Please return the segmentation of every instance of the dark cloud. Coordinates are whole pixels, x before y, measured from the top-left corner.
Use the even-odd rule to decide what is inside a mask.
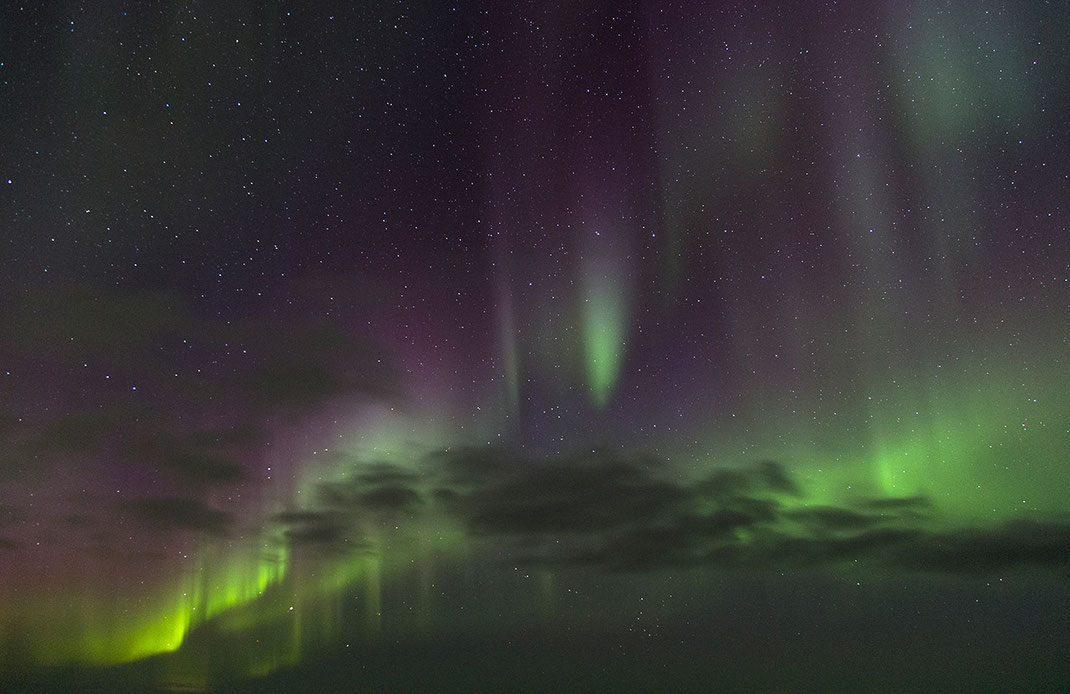
[[[33,461],[34,467],[42,470],[54,465],[70,467],[89,465],[94,461],[108,461],[110,470],[119,471],[121,467],[109,464],[116,462],[161,474],[168,480],[191,490],[211,485],[236,484],[244,478],[244,470],[237,457],[259,443],[259,434],[254,427],[237,427],[229,430],[184,432],[171,429],[179,424],[156,411],[133,404],[122,406],[71,412],[21,426],[19,431],[8,439],[8,465],[15,465],[20,461]]]
[[[21,548],[23,545],[23,543],[18,541],[0,537],[0,551],[12,551]]]
[[[437,504],[446,509],[459,514],[463,500],[463,496],[455,490],[447,488],[434,488],[431,493],[431,498]]]
[[[716,470],[694,486],[693,492],[699,496],[720,499],[768,494],[789,495],[794,496],[800,493],[797,483],[792,480],[782,465],[773,461],[766,460],[760,462],[749,468]]]
[[[1005,569],[1023,565],[1070,568],[1070,523],[1064,523],[1024,520],[1008,523],[993,529],[966,529],[953,532],[931,534],[923,537],[913,546],[895,557],[902,566],[953,573],[984,572]]]
[[[225,535],[231,520],[229,513],[210,508],[202,500],[195,498],[165,497],[150,497],[125,502],[121,505],[146,527],[160,532],[179,531],[194,531],[212,535]]]
[[[579,566],[613,572],[644,572],[685,568],[773,570],[796,567],[833,568],[858,563],[893,570],[979,573],[1023,566],[1056,568],[1070,566],[1070,521],[1022,522],[990,528],[957,527],[951,519],[938,516],[927,496],[864,500],[845,505],[811,504],[787,470],[773,460],[715,470],[697,480],[683,478],[664,461],[650,456],[600,450],[548,460],[529,459],[504,449],[455,448],[426,455],[409,467],[337,454],[330,462],[344,470],[343,478],[318,485],[310,508],[276,514],[269,519],[289,545],[331,555],[386,549],[369,540],[368,530],[397,521],[399,514],[466,526],[475,547],[502,563],[554,567]],[[139,516],[158,527],[223,532],[226,517],[192,500],[165,499],[138,502]],[[206,447],[220,439],[206,432],[197,440]]]
[[[355,476],[360,483],[367,485],[414,484],[420,480],[421,474],[389,463],[381,462],[364,465],[358,470]]]
[[[368,545],[359,535],[351,517],[343,513],[335,511],[302,511],[281,512],[271,518],[275,523],[284,526],[283,535],[293,548],[311,548],[327,554],[338,554],[367,549]]]
[[[246,432],[240,434],[232,431],[210,432],[195,432],[183,434],[163,431],[139,433],[124,444],[122,452],[125,460],[138,466],[150,466],[161,470],[174,480],[196,487],[220,484],[234,484],[241,481],[244,476],[244,470],[234,458],[240,448],[237,444],[243,443],[253,436]]]
[[[477,487],[485,485],[526,466],[530,463],[507,449],[490,447],[481,448],[473,447],[458,447],[432,452],[424,461],[427,468],[442,476],[446,485],[465,487]]]
[[[605,568],[618,571],[644,571],[668,568],[690,567],[709,563],[716,552],[735,543],[736,531],[753,527],[763,522],[763,518],[738,511],[721,509],[705,515],[685,515],[674,519],[668,524],[649,526],[637,526],[603,539],[594,549],[581,553],[575,558],[579,563],[599,565]]]
[[[423,504],[423,500],[419,493],[413,489],[399,485],[387,485],[362,493],[356,500],[361,507],[377,510],[410,510]]]
[[[339,509],[352,513],[363,511],[370,511],[412,508],[422,503],[422,497],[415,488],[402,484],[368,485],[358,477],[342,481],[321,484],[318,489],[318,499],[329,508]]]
[[[740,470],[725,469],[716,471],[710,474],[703,480],[694,486],[694,490],[697,494],[714,498],[724,498],[744,493],[751,485],[753,477],[745,472]]]
[[[317,523],[322,521],[339,519],[343,516],[336,512],[311,511],[307,510],[294,510],[281,512],[273,515],[270,519],[274,522],[289,525],[308,524]]]
[[[284,532],[285,538],[295,545],[306,545],[313,544],[320,545],[329,544],[334,545],[348,540],[348,526],[344,523],[340,523],[333,519],[324,518],[317,521],[296,523],[287,528]]]
[[[328,311],[311,310],[312,303],[290,312],[279,312],[254,304],[239,316],[194,310],[191,303],[167,292],[115,291],[73,283],[5,293],[0,318],[0,400],[0,482],[17,477],[22,484],[65,491],[67,482],[92,492],[107,489],[128,494],[151,488],[162,498],[134,500],[119,507],[153,531],[189,531],[222,536],[231,522],[228,512],[244,518],[254,512],[245,501],[224,510],[213,509],[207,494],[224,487],[258,483],[248,474],[254,461],[263,459],[266,423],[311,415],[333,398],[397,398],[399,373],[390,354],[373,339],[360,334]],[[419,506],[419,494],[378,489],[387,484],[386,470],[368,470],[367,487],[360,489],[354,502],[381,511]],[[323,308],[341,294],[320,283],[306,288],[304,298]],[[68,531],[59,515],[48,520]],[[394,483],[404,487],[407,481],[396,475]]]
[[[363,462],[357,459],[342,456],[333,458],[333,463],[346,466],[350,473],[344,480],[322,483],[317,490],[319,501],[330,508],[352,514],[364,516],[384,512],[414,512],[426,503],[419,487],[423,481],[423,476],[415,471],[385,462]]]
[[[735,559],[741,564],[754,567],[801,566],[825,565],[863,559],[875,559],[880,563],[890,564],[883,553],[892,548],[916,541],[921,532],[917,530],[897,529],[864,530],[856,534],[844,536],[799,537],[779,533],[772,536],[768,544],[760,546],[739,546]]]
[[[758,481],[759,485],[772,491],[792,495],[799,495],[801,491],[799,486],[789,475],[782,464],[770,460],[758,462],[756,469],[752,473],[753,477]]]
[[[473,528],[482,533],[580,533],[650,522],[668,511],[671,506],[684,500],[686,494],[679,486],[654,478],[646,467],[646,461],[606,453],[527,466],[526,470],[471,493],[466,500],[468,517]]]
[[[738,543],[740,532],[782,521],[778,497],[798,495],[798,487],[778,464],[766,461],[745,469],[718,470],[695,484],[677,481],[664,461],[648,456],[600,450],[550,461],[525,460],[504,451],[459,449],[439,452],[427,459],[428,474],[448,483],[434,488],[432,496],[440,507],[462,519],[477,536],[504,551],[509,561],[556,565],[567,564],[595,565],[614,570],[643,570],[702,563],[721,545]]]
[[[291,544],[297,546],[338,546],[348,540],[346,527],[340,524],[325,523],[302,524],[291,527],[284,531],[284,535]]]
[[[832,531],[853,530],[862,530],[883,522],[882,518],[873,516],[842,508],[822,506],[793,511],[785,515],[790,518],[811,527]]]
[[[717,470],[694,483],[680,482],[668,473],[667,465],[650,457],[600,451],[546,462],[527,460],[497,449],[457,449],[437,452],[425,459],[428,479],[435,481],[429,494],[441,510],[466,522],[471,531],[507,562],[552,566],[583,565],[614,571],[645,571],[684,567],[743,567],[765,569],[793,566],[831,566],[859,561],[894,569],[954,572],[980,572],[1018,566],[1070,566],[1070,523],[1022,522],[992,529],[935,529],[953,527],[950,519],[934,518],[930,499],[922,496],[864,500],[849,506],[807,505],[799,486],[781,464],[766,460],[747,467]]]
[[[915,496],[911,497],[896,497],[866,500],[860,504],[862,508],[878,511],[900,511],[904,510],[919,511],[927,510],[931,508],[931,501],[928,497],[920,496]]]

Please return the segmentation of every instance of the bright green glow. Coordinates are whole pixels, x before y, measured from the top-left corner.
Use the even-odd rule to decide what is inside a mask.
[[[256,601],[271,586],[281,581],[287,572],[288,551],[280,544],[252,555],[226,547],[210,547],[201,551],[190,569],[182,570],[176,578],[146,592],[105,594],[86,592],[76,594],[68,600],[59,600],[49,592],[9,602],[2,621],[34,625],[27,633],[14,635],[24,653],[33,662],[44,664],[80,663],[106,665],[128,662],[178,650],[193,629],[235,608]],[[11,613],[18,616],[12,620],[6,619]]]
[[[976,379],[986,378],[988,385],[984,388],[941,385],[911,406],[890,409],[874,419],[884,424],[873,429],[871,453],[875,478],[884,493],[894,496],[926,494],[943,510],[960,519],[1003,521],[1025,511],[1067,511],[1067,498],[1056,491],[1057,485],[1037,484],[1042,480],[1058,478],[1065,466],[1065,449],[1070,440],[1060,402],[1067,378],[1056,370],[1042,377],[975,367]]]
[[[591,401],[599,408],[605,407],[618,380],[623,356],[627,317],[625,294],[619,275],[600,274],[587,277],[582,308],[583,343],[587,384]]]
[[[256,600],[272,585],[278,582],[285,576],[290,554],[283,543],[276,543],[275,547],[269,547],[256,556],[234,555],[215,557],[215,561],[203,558],[198,573],[210,583],[202,588],[202,620],[208,620],[230,609]],[[213,571],[213,565],[222,567],[217,573]]]
[[[122,595],[101,595],[82,590],[66,590],[66,599],[58,599],[53,591],[24,596],[17,600],[6,598],[3,613],[5,625],[23,625],[19,632],[2,634],[5,640],[17,641],[21,657],[33,663],[54,665],[77,662],[98,665],[126,662],[178,649],[196,618],[195,605],[183,580],[161,589]]]
[[[129,623],[109,625],[107,621],[93,622],[105,627],[98,631],[91,623],[81,635],[81,643],[74,646],[84,648],[84,658],[79,658],[75,652],[69,652],[64,660],[82,660],[96,664],[127,662],[159,653],[174,651],[180,647],[189,629],[196,619],[195,607],[185,594],[174,595],[159,604],[147,604],[142,612],[129,616]],[[98,609],[109,610],[111,606],[98,606]]]
[[[818,404],[795,408],[797,413],[766,407],[756,425],[733,428],[733,421],[715,423],[696,446],[674,450],[671,459],[680,461],[697,479],[717,467],[746,467],[761,459],[781,461],[805,493],[777,500],[786,508],[811,505],[853,508],[862,500],[920,496],[928,498],[934,516],[950,526],[983,527],[1002,524],[1029,514],[1066,513],[1070,508],[1063,486],[1049,482],[1065,476],[1066,451],[1070,449],[1070,420],[1065,405],[1070,379],[1057,350],[1024,342],[1016,346],[1016,360],[941,357],[926,368],[892,372],[876,363],[870,368],[860,362],[855,379],[859,392],[822,412]]]
[[[289,550],[277,537],[265,536],[255,551],[223,542],[192,553],[163,584],[138,594],[75,594],[68,600],[56,601],[57,590],[43,591],[36,601],[0,601],[0,628],[21,624],[23,631],[0,632],[0,644],[19,643],[28,662],[113,664],[166,653],[159,670],[184,687],[213,682],[216,651],[224,652],[229,675],[257,675],[306,660],[350,637],[373,639],[383,630],[426,630],[438,600],[435,563],[458,564],[481,541],[467,532],[462,521],[427,506],[424,513],[378,518],[372,513],[354,522],[354,551],[346,554],[321,553],[314,547]],[[782,462],[802,489],[800,495],[758,489],[787,513],[815,506],[851,508],[860,500],[923,495],[929,498],[942,528],[998,524],[1023,511],[1068,511],[1058,485],[1038,484],[1038,480],[1059,479],[1070,438],[1070,426],[1062,404],[1068,383],[1056,355],[1021,345],[1020,362],[956,361],[956,368],[915,375],[878,368],[857,370],[860,393],[846,405],[859,411],[853,428],[835,418],[819,421],[803,407],[795,419],[765,409],[759,420],[769,431],[711,426],[708,450],[687,461],[670,455],[697,478],[723,467],[744,469],[765,457]],[[441,436],[415,426],[408,416],[392,415],[343,442],[341,454],[305,471],[296,501],[300,510],[317,511],[317,484],[353,480],[367,461],[387,461],[419,474],[422,447],[412,436]],[[544,619],[562,618],[555,575],[545,570],[537,574],[530,593]],[[786,534],[810,532],[804,525],[781,518],[773,531]],[[742,529],[734,535],[740,545],[763,542],[762,532]],[[717,511],[723,503],[714,496],[692,509],[700,516]],[[603,282],[602,301],[613,303],[612,283]],[[407,594],[404,614],[390,595]],[[621,346],[623,336],[609,342]]]

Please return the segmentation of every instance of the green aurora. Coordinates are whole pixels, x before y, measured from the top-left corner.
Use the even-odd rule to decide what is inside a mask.
[[[1065,691],[1070,601],[1070,139],[1066,7],[914,2],[856,5],[589,3],[479,8],[251,10],[240,4],[116,18],[73,6],[46,18],[31,7],[10,13],[13,53],[0,46],[0,87],[10,91],[0,136],[0,229],[6,229],[0,333],[0,689],[214,691],[368,690],[847,691]]]

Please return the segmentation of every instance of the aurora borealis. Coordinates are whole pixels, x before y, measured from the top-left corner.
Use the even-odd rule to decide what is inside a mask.
[[[492,4],[50,3],[0,9],[0,688],[40,691],[1060,691],[1070,686],[1070,397],[1070,9],[1063,3],[878,2],[874,3],[601,2]]]

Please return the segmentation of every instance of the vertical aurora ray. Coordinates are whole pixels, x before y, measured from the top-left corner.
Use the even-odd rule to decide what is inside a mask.
[[[203,620],[209,620],[226,611],[257,600],[269,587],[284,579],[289,563],[289,550],[285,544],[277,542],[251,556],[247,553],[225,553],[221,556],[202,557],[197,573],[202,583],[201,592],[203,596],[200,606]]]
[[[589,401],[599,410],[607,406],[618,384],[629,337],[633,302],[636,289],[636,267],[631,255],[635,222],[633,197],[625,180],[621,178],[581,197],[584,201],[578,227],[580,236],[578,245],[582,253],[579,267],[578,320],[582,345],[583,373]]]
[[[19,603],[10,602],[5,616],[19,615],[13,622],[30,625],[24,633],[0,634],[0,638],[14,638],[21,642],[19,646],[33,662],[52,665],[82,664],[107,665],[126,663],[179,650],[192,631],[239,608],[252,604],[285,578],[288,567],[288,551],[283,547],[267,551],[240,549],[216,544],[191,553],[188,568],[179,568],[175,576],[149,588],[119,592],[101,592],[87,588],[69,598],[82,607],[74,612],[46,592],[26,594]]]
[[[627,296],[628,291],[624,283],[627,274],[625,268],[609,263],[591,268],[584,277],[581,322],[582,328],[585,374],[590,401],[599,409],[606,406],[618,381],[625,348],[629,316]]]
[[[495,284],[496,294],[497,320],[499,335],[499,346],[502,362],[506,404],[505,411],[508,416],[515,419],[519,414],[520,392],[520,362],[517,341],[516,311],[512,288],[511,276],[506,265],[506,255],[499,244],[496,263],[498,270],[498,277]]]

